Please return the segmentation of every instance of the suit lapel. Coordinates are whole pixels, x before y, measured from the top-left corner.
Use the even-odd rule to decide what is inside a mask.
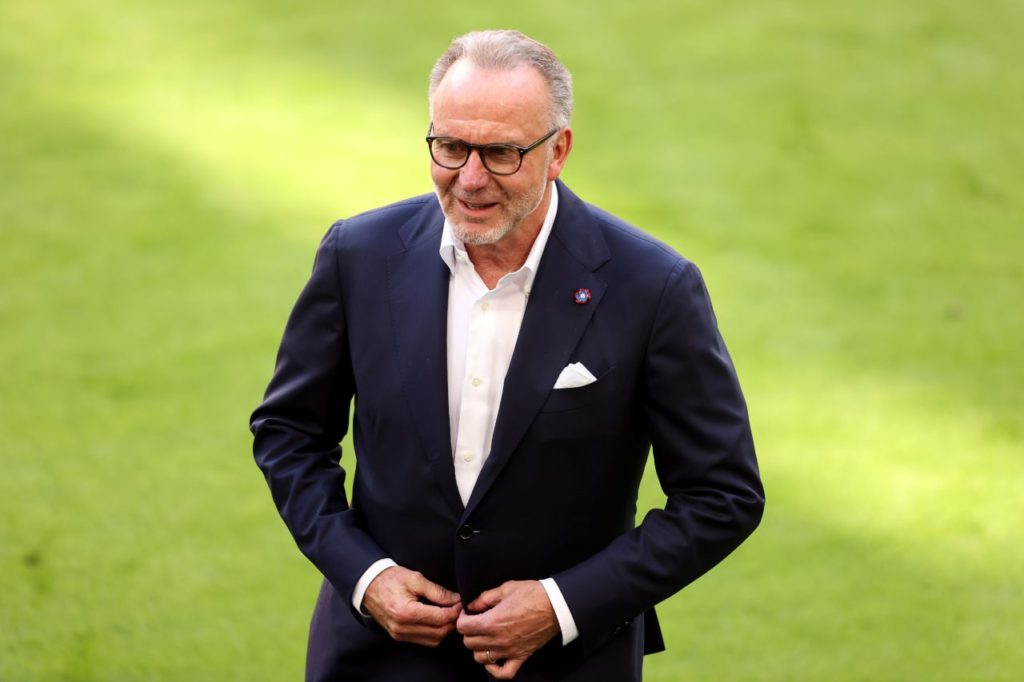
[[[388,294],[398,362],[407,401],[419,436],[435,477],[445,499],[458,516],[462,513],[463,507],[456,484],[451,448],[447,387],[447,312],[449,271],[437,252],[444,218],[435,203],[401,228],[399,233],[407,248],[387,258]]]
[[[593,220],[587,207],[562,184],[558,182],[559,202],[558,214],[536,275],[505,382],[490,453],[473,490],[463,518],[469,515],[497,478],[550,393],[561,370],[566,366],[606,289],[606,283],[593,272],[610,257],[599,227]],[[590,290],[590,301],[581,305],[574,302],[574,293],[580,289]]]

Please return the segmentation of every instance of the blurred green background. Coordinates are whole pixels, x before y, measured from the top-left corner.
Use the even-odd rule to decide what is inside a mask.
[[[723,565],[660,607],[670,649],[645,661],[649,680],[1012,680],[1024,672],[1024,304],[1024,200],[1024,5],[1015,0],[631,2],[418,3],[5,0],[0,12],[0,680],[293,680],[301,678],[306,629],[319,577],[293,546],[251,457],[247,420],[270,375],[279,334],[323,233],[333,219],[429,189],[425,74],[452,36],[477,27],[516,27],[552,45],[577,77],[576,146],[563,178],[580,194],[665,239],[703,268],[748,398],[769,502],[762,528]],[[646,481],[643,505],[658,504],[657,486]]]

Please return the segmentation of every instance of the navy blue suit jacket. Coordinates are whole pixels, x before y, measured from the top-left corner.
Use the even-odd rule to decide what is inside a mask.
[[[385,556],[458,593],[465,603],[510,579],[555,578],[579,627],[579,640],[564,648],[558,638],[527,661],[518,679],[639,679],[642,653],[663,648],[652,607],[696,579],[732,551],[759,524],[764,502],[745,404],[698,269],[664,244],[581,200],[559,182],[559,210],[532,289],[506,380],[491,451],[467,505],[461,502],[454,477],[447,398],[446,319],[449,272],[437,252],[444,219],[434,195],[421,196],[335,223],[321,243],[310,279],[290,315],[266,398],[252,416],[255,458],[266,477],[278,509],[300,548],[326,577],[312,622],[307,669],[309,680],[424,680],[487,679],[454,635],[436,650],[396,643],[351,608],[353,585],[371,563]],[[667,502],[635,524],[637,490],[650,451]],[[347,431],[354,397],[353,438],[357,467],[351,504],[344,491],[339,442]],[[552,390],[561,369],[581,361],[598,379],[582,388]],[[592,294],[584,305],[573,300],[581,287]]]

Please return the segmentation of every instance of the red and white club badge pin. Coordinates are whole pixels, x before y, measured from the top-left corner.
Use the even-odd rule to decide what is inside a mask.
[[[573,297],[574,303],[578,305],[583,305],[589,302],[592,296],[590,290],[586,288],[579,288],[574,292]]]

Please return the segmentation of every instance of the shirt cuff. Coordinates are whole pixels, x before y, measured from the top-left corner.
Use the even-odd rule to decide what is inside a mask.
[[[549,599],[554,611],[561,630],[563,647],[575,640],[579,635],[577,627],[567,604],[559,588],[553,578],[548,578],[540,581]]]
[[[373,579],[387,568],[397,566],[397,563],[389,558],[385,558],[376,561],[370,565],[357,582],[352,594],[352,604],[356,611],[366,616],[370,615],[361,608],[365,593]]]

